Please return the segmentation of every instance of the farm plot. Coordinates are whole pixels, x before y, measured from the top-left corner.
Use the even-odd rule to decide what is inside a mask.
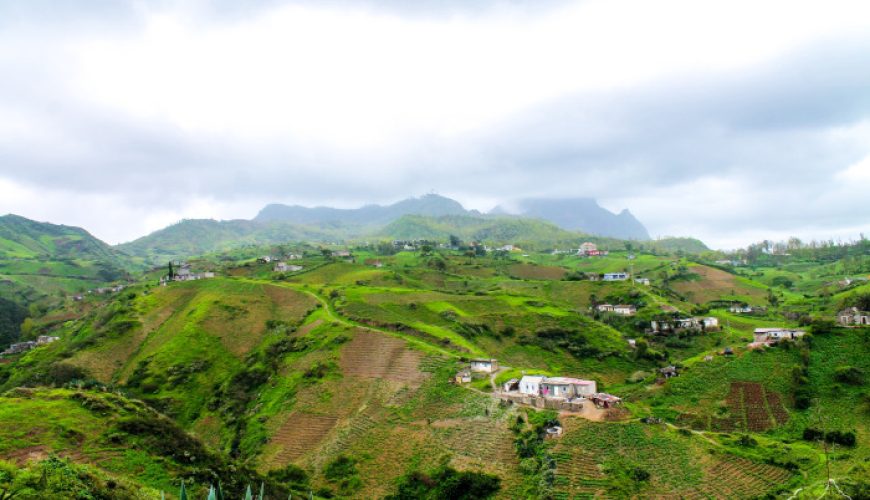
[[[726,297],[734,297],[755,304],[759,304],[763,302],[766,292],[765,287],[747,281],[721,270],[701,265],[689,266],[689,272],[699,275],[697,280],[681,281],[673,283],[672,288],[682,294],[689,296],[694,303],[701,304]]]
[[[538,280],[561,280],[568,271],[560,267],[552,266],[541,266],[529,264],[516,264],[508,267],[507,270],[510,275],[519,279]]]
[[[359,330],[355,334],[353,340],[344,346],[341,353],[340,367],[345,375],[366,378],[384,379],[403,383],[416,387],[424,381],[427,375],[420,370],[421,353],[408,348],[405,342],[379,333]]]
[[[284,424],[272,438],[271,443],[278,449],[269,462],[269,468],[279,468],[288,465],[314,449],[322,442],[337,423],[337,418],[330,416],[299,413],[290,415]]]
[[[707,498],[735,499],[740,498],[755,498],[760,496],[788,480],[791,475],[786,469],[752,461],[743,458],[731,456],[708,456],[703,459],[702,463],[705,479],[698,489]]]
[[[789,417],[787,411],[783,405],[781,396],[777,393],[766,389],[759,383],[747,382],[732,382],[726,399],[729,415],[724,417],[699,415],[687,413],[679,416],[677,422],[697,430],[710,430],[722,432],[742,431],[763,432],[782,424],[786,423]]]

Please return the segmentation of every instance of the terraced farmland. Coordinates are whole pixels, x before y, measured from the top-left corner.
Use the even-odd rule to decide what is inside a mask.
[[[340,365],[345,375],[365,378],[384,379],[403,383],[413,386],[418,386],[426,379],[426,374],[420,371],[420,363],[422,356],[420,352],[409,349],[404,341],[375,332],[362,330],[358,330],[354,335],[354,339],[342,348]]]
[[[269,461],[270,468],[277,468],[285,466],[295,461],[314,449],[317,445],[323,441],[339,420],[336,417],[301,413],[296,413],[289,416],[284,424],[272,438],[271,441],[279,450]]]

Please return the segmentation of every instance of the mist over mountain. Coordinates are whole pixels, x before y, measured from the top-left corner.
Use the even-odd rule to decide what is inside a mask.
[[[593,198],[551,199],[537,198],[520,200],[516,205],[518,209],[518,214],[527,217],[539,218],[552,223],[563,229],[583,232],[589,234],[625,239],[650,240],[649,233],[640,221],[626,209],[617,214],[611,212],[601,207]],[[490,213],[511,213],[506,209],[498,205]]]
[[[476,210],[467,210],[457,201],[435,194],[429,194],[418,198],[409,198],[391,205],[367,205],[357,209],[339,209],[327,207],[309,207],[274,204],[267,205],[253,220],[259,222],[287,222],[304,225],[349,224],[360,226],[383,226],[391,223],[406,215],[428,216],[437,217],[456,215],[484,216]],[[553,224],[564,230],[577,231],[587,234],[625,239],[650,240],[646,227],[627,210],[615,214],[599,206],[595,200],[590,198],[575,198],[571,199],[526,199],[518,202],[519,212],[513,214],[531,218],[536,218]],[[512,214],[499,205],[486,215],[491,216]]]

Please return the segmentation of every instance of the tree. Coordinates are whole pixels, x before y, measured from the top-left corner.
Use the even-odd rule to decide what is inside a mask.
[[[174,275],[174,270],[173,265],[171,261],[169,261],[168,266],[168,277],[170,280],[174,278],[175,274]]]
[[[449,245],[453,248],[457,248],[461,247],[462,243],[462,242],[459,237],[456,236],[451,234],[450,236],[449,234]]]

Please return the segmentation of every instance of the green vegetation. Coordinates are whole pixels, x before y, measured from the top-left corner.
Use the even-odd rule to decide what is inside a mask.
[[[752,266],[721,265],[724,254],[662,244],[594,239],[609,255],[586,257],[551,250],[578,244],[580,235],[556,233],[545,223],[521,219],[455,215],[438,217],[409,216],[395,220],[390,231],[421,231],[404,236],[433,238],[412,251],[383,240],[348,246],[281,243],[254,235],[246,248],[227,242],[194,241],[184,252],[229,248],[197,257],[193,265],[217,271],[217,278],[155,286],[166,263],[120,293],[88,296],[82,301],[45,301],[26,308],[16,300],[0,302],[0,327],[8,339],[52,334],[60,340],[3,360],[0,371],[0,460],[6,460],[0,480],[25,492],[46,466],[71,477],[92,478],[94,498],[111,484],[134,497],[155,498],[159,491],[175,492],[184,478],[192,498],[219,481],[232,494],[262,483],[268,491],[336,498],[539,498],[685,496],[743,498],[816,490],[829,469],[840,485],[861,492],[870,445],[870,329],[838,327],[833,315],[846,305],[865,308],[870,292],[857,276],[845,284],[839,271],[863,268],[864,257],[854,249],[799,250],[789,257],[756,256]],[[587,406],[578,417],[501,401],[490,393],[502,383],[532,373],[594,379],[600,390],[623,397],[624,405],[611,411]],[[798,340],[750,350],[755,327],[799,327],[811,333]],[[652,335],[650,320],[715,316],[719,326]],[[496,357],[504,369],[491,378],[477,373],[467,385],[456,385],[454,375],[474,357]],[[299,255],[300,272],[278,273],[257,257]],[[589,279],[619,270],[649,279],[649,283]],[[637,313],[628,317],[595,309],[601,303],[634,305]],[[174,251],[168,239],[165,253],[144,247],[136,259],[165,258]],[[517,245],[523,249],[486,251],[473,240]],[[19,257],[33,245],[4,246]],[[675,365],[678,375],[665,379],[660,368]],[[734,303],[752,306],[752,312],[731,312]],[[169,229],[165,237],[181,238],[182,228]],[[558,424],[564,434],[547,432]]]

